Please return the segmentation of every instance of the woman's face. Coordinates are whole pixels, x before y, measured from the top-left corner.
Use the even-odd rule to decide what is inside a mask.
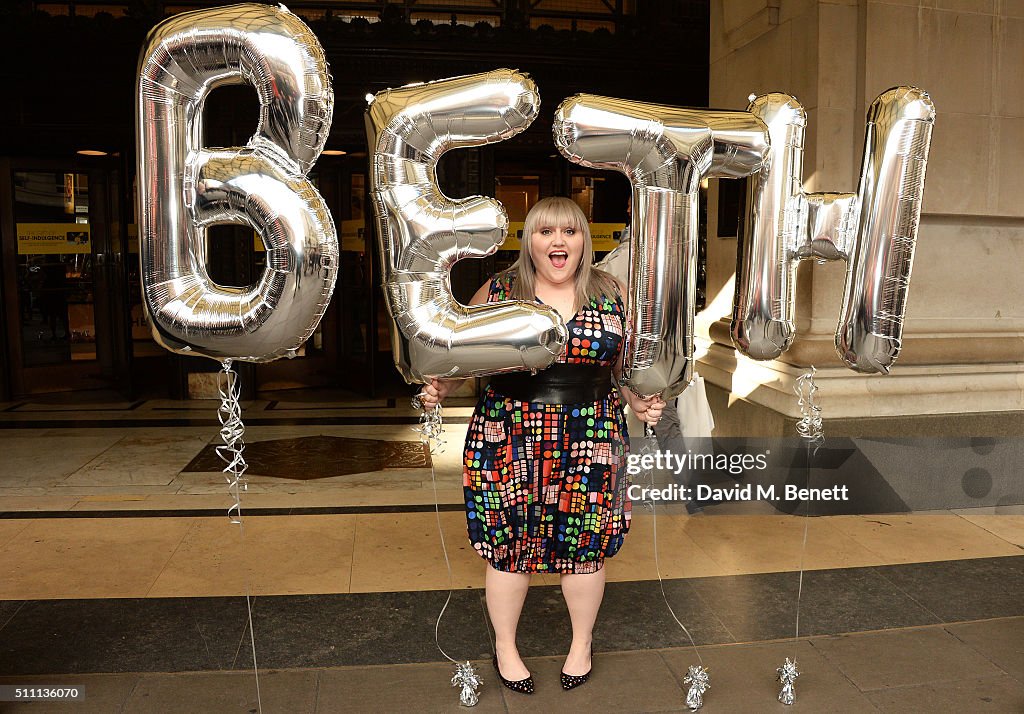
[[[530,247],[530,254],[539,279],[551,284],[557,285],[572,281],[582,258],[584,241],[583,233],[570,225],[552,226],[541,225],[531,234]]]

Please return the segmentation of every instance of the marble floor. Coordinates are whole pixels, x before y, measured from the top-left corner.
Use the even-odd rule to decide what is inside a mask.
[[[451,587],[453,597],[439,631],[442,645],[458,658],[482,662],[482,711],[548,711],[568,703],[597,711],[683,711],[685,664],[698,655],[713,671],[707,711],[765,711],[778,707],[771,677],[785,656],[797,656],[801,669],[796,708],[808,711],[1024,711],[1024,507],[1014,503],[972,508],[801,517],[778,512],[766,504],[720,504],[690,515],[680,506],[636,508],[627,544],[607,565],[609,586],[595,638],[595,680],[569,695],[557,689],[557,670],[569,638],[557,576],[535,576],[522,629],[522,648],[538,678],[538,694],[532,698],[503,691],[488,668],[491,643],[482,595],[484,564],[466,541],[461,488],[461,448],[472,404],[462,401],[445,408],[445,443],[440,453],[425,454],[418,441],[415,412],[401,400],[290,401],[288,394],[243,405],[250,466],[239,526],[226,517],[232,501],[214,451],[219,442],[216,402],[12,402],[0,406],[0,684],[79,683],[89,692],[81,704],[0,703],[1,711],[249,711],[256,706],[246,595],[252,607],[263,711],[454,711],[458,708],[445,661],[434,641],[435,621]],[[666,599],[694,638],[696,653],[668,612]],[[794,640],[797,593],[800,597],[800,638]]]

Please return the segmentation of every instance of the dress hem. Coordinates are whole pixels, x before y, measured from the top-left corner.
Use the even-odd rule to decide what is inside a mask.
[[[531,562],[524,563],[525,567],[521,569],[512,569],[505,563],[495,562],[477,551],[481,558],[491,567],[500,572],[511,573],[536,574],[591,574],[597,572],[603,568],[606,560],[615,556],[617,552],[610,554],[604,554],[592,560],[583,560],[577,561],[565,560],[555,564]],[[547,568],[540,568],[539,565],[547,565]]]

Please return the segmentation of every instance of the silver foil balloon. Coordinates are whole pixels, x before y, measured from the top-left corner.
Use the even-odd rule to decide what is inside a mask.
[[[324,52],[307,25],[283,7],[243,4],[179,14],[154,27],[140,58],[137,91],[137,137],[140,253],[144,302],[157,342],[176,353],[259,362],[290,356],[312,334],[330,300],[336,277],[339,241],[327,206],[306,175],[322,150],[330,130],[334,96]],[[266,268],[256,284],[243,288],[219,286],[210,279],[206,264],[208,227],[226,223],[247,225],[258,231],[267,248]],[[251,83],[260,100],[257,130],[245,147],[214,149],[202,146],[202,108],[210,91],[223,84]]]
[[[702,177],[736,178],[759,170],[768,151],[768,134],[762,122],[747,112],[681,108],[584,94],[566,99],[556,110],[553,131],[555,145],[569,161],[594,168],[620,171],[628,177],[633,187],[633,237],[630,243],[630,272],[627,301],[627,331],[623,372],[623,382],[639,395],[661,394],[666,400],[682,392],[691,379],[698,228],[698,191]]]
[[[859,217],[856,223],[857,241],[850,257],[841,317],[836,334],[837,351],[846,364],[857,371],[886,373],[899,355],[908,292],[922,206],[927,161],[935,115],[934,106],[926,92],[910,87],[896,87],[880,95],[868,109],[864,156],[857,198]]]
[[[794,97],[776,93],[756,97],[747,109],[766,124],[771,138],[771,158],[750,183],[737,271],[736,296],[731,330],[733,342],[740,351],[756,359],[773,359],[789,348],[795,336],[795,291],[798,260],[847,260],[848,268],[842,314],[836,333],[836,347],[845,364],[858,371],[887,373],[898,356],[924,186],[925,171],[935,111],[928,94],[914,87],[896,87],[881,94],[869,108],[861,176],[858,193],[804,193],[801,186],[803,171],[803,141],[807,114]]]
[[[563,321],[554,309],[520,300],[466,307],[454,299],[450,285],[450,267],[462,258],[482,258],[494,253],[506,237],[508,221],[504,208],[494,199],[477,196],[455,200],[444,195],[437,184],[436,165],[441,156],[450,149],[477,146],[505,140],[524,130],[537,116],[540,98],[534,83],[527,75],[508,68],[494,71],[381,91],[372,99],[366,113],[366,127],[372,155],[371,183],[386,300],[396,328],[392,330],[392,346],[396,366],[408,382],[424,381],[437,376],[477,376],[524,369],[537,370],[549,366],[562,351],[569,337]]]

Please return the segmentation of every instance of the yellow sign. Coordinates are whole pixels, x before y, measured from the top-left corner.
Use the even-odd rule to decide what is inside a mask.
[[[366,249],[365,226],[364,219],[360,218],[358,219],[344,220],[341,223],[340,238],[340,247],[342,251],[364,252]]]
[[[620,238],[625,228],[625,223],[592,223],[590,227],[594,251],[610,251],[618,247]]]
[[[133,223],[128,224],[128,249],[130,253],[138,254],[139,252],[138,225]]]
[[[590,223],[590,229],[594,252],[604,252],[612,250],[618,246],[620,236],[625,227],[625,223]],[[510,222],[507,237],[498,250],[519,251],[521,238],[524,227],[524,222]]]
[[[70,223],[17,223],[17,230],[18,255],[65,254],[91,254],[90,224]]]

